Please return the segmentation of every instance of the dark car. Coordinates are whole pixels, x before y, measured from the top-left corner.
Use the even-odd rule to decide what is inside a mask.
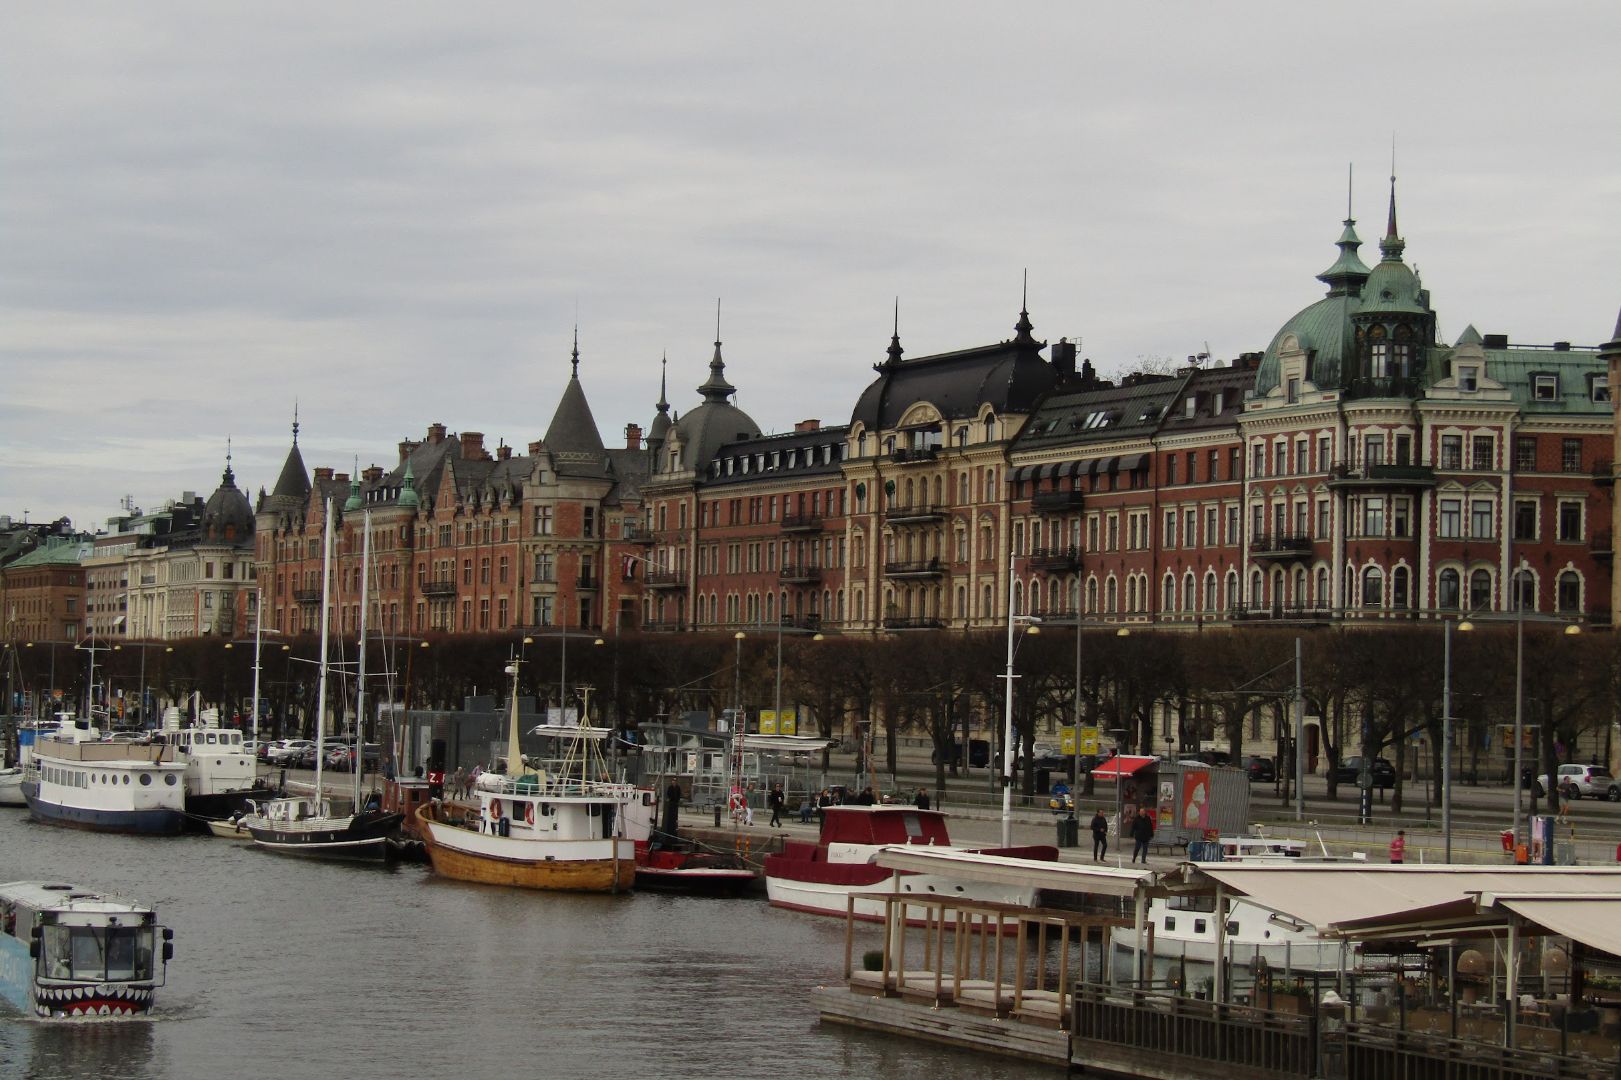
[[[987,740],[975,739],[969,741],[969,764],[973,767],[984,767],[991,761],[990,745]],[[937,748],[931,756],[931,763],[937,765],[943,762],[948,765],[960,765],[962,760],[962,743],[953,741],[943,753]]]
[[[1376,757],[1372,762],[1370,768],[1370,787],[1385,789],[1393,788],[1395,782],[1395,771],[1393,765],[1384,757]],[[1360,784],[1363,758],[1356,756],[1344,759],[1335,767],[1334,776],[1337,783],[1355,785]]]
[[[1259,756],[1249,756],[1244,759],[1244,768],[1249,782],[1273,782],[1276,778],[1276,772],[1273,760],[1269,757]]]

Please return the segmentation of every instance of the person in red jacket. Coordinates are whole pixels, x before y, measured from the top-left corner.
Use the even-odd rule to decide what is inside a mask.
[[[1389,863],[1394,864],[1402,864],[1404,860],[1406,842],[1404,830],[1400,830],[1389,844]]]

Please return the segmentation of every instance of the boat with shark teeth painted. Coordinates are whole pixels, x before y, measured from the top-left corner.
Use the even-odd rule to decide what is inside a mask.
[[[25,1013],[44,1018],[128,1018],[144,1015],[151,1007],[155,990],[165,984],[168,962],[173,956],[172,930],[158,925],[154,907],[66,883],[27,881],[0,884],[0,995]]]

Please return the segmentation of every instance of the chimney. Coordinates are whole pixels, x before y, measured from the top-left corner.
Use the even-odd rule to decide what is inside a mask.
[[[325,481],[329,481],[333,479],[333,469],[329,466],[317,466],[314,470],[314,479],[316,482]]]
[[[463,432],[460,437],[461,441],[461,457],[465,460],[479,460],[484,457],[483,444],[483,432]]]
[[[434,423],[429,426],[427,434],[427,441],[433,445],[437,445],[445,440],[446,434],[446,426],[442,423]]]
[[[383,469],[375,464],[367,468],[362,474],[364,481],[369,484],[375,484],[380,481],[383,475]]]
[[[628,423],[625,428],[626,448],[630,450],[641,450],[642,428],[637,423]]]
[[[1508,348],[1508,335],[1504,334],[1487,334],[1483,336],[1483,348],[1489,350],[1503,350]]]
[[[510,459],[512,455],[512,447],[503,443],[498,447],[497,454],[497,460],[501,461],[505,461]]]
[[[1572,344],[1568,341],[1555,341],[1552,347],[1554,351],[1561,352],[1569,352]]]
[[[1065,338],[1061,338],[1058,342],[1051,346],[1051,364],[1062,380],[1071,379],[1076,373],[1076,345]]]
[[[543,447],[542,441],[537,440],[529,443],[527,448],[529,456],[534,456],[539,454]]]
[[[399,463],[403,464],[412,452],[419,447],[421,443],[408,439],[400,441],[398,445],[399,455]]]
[[[801,421],[795,424],[794,429],[795,433],[814,432],[820,430],[820,422],[818,417]]]

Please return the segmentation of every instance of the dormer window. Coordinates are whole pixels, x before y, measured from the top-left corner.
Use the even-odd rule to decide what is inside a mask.
[[[1556,374],[1537,374],[1532,377],[1534,399],[1538,401],[1554,401],[1558,399],[1558,378]]]
[[[1460,392],[1471,393],[1478,391],[1478,368],[1473,365],[1461,365],[1458,370],[1457,384]]]
[[[1606,403],[1611,400],[1607,375],[1590,375],[1590,400],[1594,403]]]
[[[1286,399],[1288,404],[1298,404],[1300,400],[1300,388],[1301,380],[1298,378],[1290,378],[1287,384]]]
[[[1197,409],[1197,399],[1196,395],[1188,395],[1185,401],[1185,418],[1192,419],[1196,417]]]

